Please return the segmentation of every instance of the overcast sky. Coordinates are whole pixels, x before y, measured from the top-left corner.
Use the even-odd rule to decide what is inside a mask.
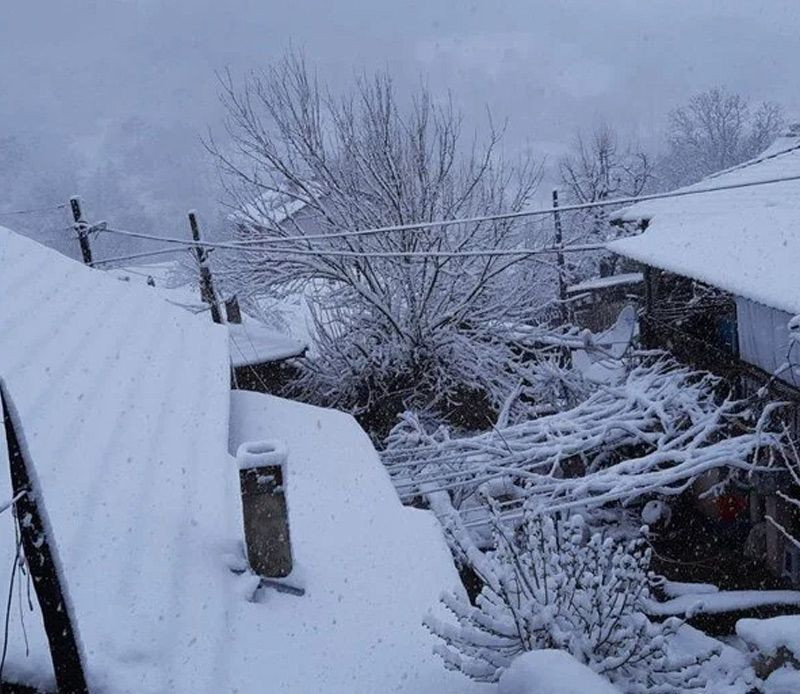
[[[181,179],[206,177],[197,140],[207,126],[217,129],[221,117],[214,71],[229,66],[235,74],[264,65],[290,45],[300,48],[335,85],[349,79],[355,70],[387,67],[403,87],[422,77],[435,90],[450,88],[472,125],[480,122],[487,104],[497,116],[510,118],[510,144],[555,157],[575,130],[601,118],[648,142],[668,111],[696,91],[719,83],[754,98],[780,101],[791,114],[799,114],[800,4],[797,0],[505,0],[486,1],[420,0],[95,0],[1,0],[0,5],[0,138],[22,138],[33,167],[54,169],[92,166],[99,170],[118,163],[139,178],[122,186],[157,209],[167,190],[177,206],[198,206],[191,198],[206,194],[206,183],[177,184]],[[62,185],[97,186],[85,177]],[[103,195],[112,201],[125,191],[106,191]]]

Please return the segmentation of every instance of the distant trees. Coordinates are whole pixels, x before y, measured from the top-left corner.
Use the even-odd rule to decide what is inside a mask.
[[[559,171],[562,184],[568,191],[573,202],[584,203],[602,201],[610,198],[636,196],[642,193],[651,182],[654,174],[652,158],[643,150],[632,145],[621,143],[618,135],[608,124],[601,124],[587,134],[578,132],[573,139],[571,151],[559,161]]]
[[[777,103],[765,101],[754,105],[741,94],[730,92],[720,87],[715,87],[692,96],[686,104],[672,111],[669,116],[666,138],[667,152],[660,164],[660,173],[666,188],[693,183],[710,174],[750,159],[765,149],[779,133],[784,123],[783,111]]]
[[[388,74],[358,78],[349,94],[333,95],[323,87],[299,55],[289,55],[266,71],[251,76],[240,88],[228,78],[222,86],[233,150],[211,146],[226,179],[245,239],[254,242],[252,253],[231,258],[238,276],[245,278],[254,294],[278,296],[303,290],[313,303],[317,354],[308,364],[299,386],[313,399],[360,414],[381,412],[388,427],[406,406],[431,407],[446,413],[471,396],[497,406],[514,383],[504,367],[514,356],[508,342],[516,324],[533,316],[542,293],[535,283],[518,281],[509,289],[519,258],[484,255],[477,251],[520,248],[525,236],[513,220],[465,223],[453,226],[360,235],[349,232],[377,227],[521,210],[532,197],[541,173],[531,159],[509,164],[499,153],[501,134],[493,130],[483,144],[464,140],[460,117],[450,101],[438,101],[423,87],[403,106]],[[264,202],[279,195],[304,208],[303,221],[287,216]]]
[[[653,182],[655,173],[653,159],[647,152],[631,143],[622,143],[616,131],[603,122],[587,134],[579,132],[574,136],[569,153],[560,160],[558,167],[562,189],[566,191],[566,201],[570,203],[585,203],[600,202],[621,197],[633,197],[642,194]],[[615,235],[609,223],[609,207],[601,206],[566,214],[568,240],[590,240],[601,241]],[[583,268],[573,268],[572,274],[576,276],[597,274],[599,264],[600,274],[611,274],[616,261],[614,256],[592,254],[582,257]]]

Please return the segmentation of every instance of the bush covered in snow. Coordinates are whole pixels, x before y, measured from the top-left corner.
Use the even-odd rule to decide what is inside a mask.
[[[441,219],[470,218],[523,209],[532,200],[542,168],[529,160],[504,161],[500,151],[501,132],[491,131],[485,141],[464,142],[459,115],[451,103],[438,103],[424,87],[409,99],[402,98],[386,73],[358,79],[350,92],[334,97],[299,55],[291,54],[271,68],[250,77],[240,89],[226,81],[223,96],[235,153],[216,151],[237,214],[241,239],[253,243],[249,253],[232,256],[228,274],[235,274],[245,286],[240,293],[258,299],[291,295],[303,289],[314,310],[315,355],[305,363],[300,393],[313,401],[353,412],[381,415],[390,425],[406,403],[415,407],[434,406],[446,414],[467,397],[494,405],[515,383],[505,364],[515,358],[512,344],[515,326],[531,319],[554,292],[553,271],[549,263],[528,264],[545,270],[537,273],[538,282],[520,267],[518,251],[531,236],[530,223],[504,219],[377,233],[360,233],[365,230]]]
[[[474,606],[459,594],[443,594],[442,601],[455,618],[455,623],[429,615],[425,625],[442,640],[435,648],[447,666],[479,681],[496,681],[515,658],[524,652],[542,649],[564,650],[598,673],[616,682],[629,692],[678,692],[702,685],[695,663],[671,663],[666,654],[666,643],[682,622],[674,617],[660,624],[651,622],[642,609],[648,597],[651,577],[649,573],[650,552],[640,540],[615,541],[598,533],[592,533],[580,515],[549,516],[529,507],[524,522],[515,533],[496,522],[494,550],[472,566],[485,584]]]

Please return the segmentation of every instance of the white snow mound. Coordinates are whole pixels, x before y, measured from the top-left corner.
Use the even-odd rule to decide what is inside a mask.
[[[499,682],[498,694],[620,694],[619,690],[608,681],[564,651],[548,649],[526,652],[514,660]]]

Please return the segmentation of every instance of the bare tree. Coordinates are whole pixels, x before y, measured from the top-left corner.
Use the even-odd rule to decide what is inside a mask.
[[[618,134],[606,124],[601,124],[588,135],[581,133],[575,135],[571,152],[560,161],[559,168],[562,182],[573,200],[580,203],[596,202],[616,197],[630,197],[640,195],[651,181],[653,174],[652,163],[646,152],[629,145],[620,145]]]
[[[763,102],[753,108],[745,97],[737,93],[731,93],[720,87],[716,87],[692,96],[686,105],[676,109],[670,113],[667,135],[667,153],[661,164],[661,173],[666,184],[671,187],[693,183],[714,172],[725,169],[754,157],[766,148],[779,133],[785,122],[781,107],[773,102]]]
[[[381,409],[391,421],[407,402],[447,410],[467,390],[489,403],[498,403],[513,381],[504,365],[513,357],[507,339],[518,322],[533,319],[542,295],[541,288],[514,279],[519,256],[487,256],[475,251],[520,248],[525,235],[521,224],[506,220],[393,232],[353,234],[363,229],[520,210],[530,199],[540,178],[540,168],[529,159],[513,165],[503,161],[497,148],[502,134],[492,129],[485,143],[463,140],[460,118],[449,99],[439,104],[424,87],[402,108],[390,77],[384,74],[357,79],[351,93],[336,97],[321,86],[300,55],[293,54],[237,86],[228,75],[222,82],[232,151],[210,144],[221,166],[245,242],[252,241],[251,251],[231,257],[235,274],[246,279],[251,295],[274,296],[305,290],[314,307],[317,358],[308,364],[301,384],[316,400],[363,413]]]
[[[600,124],[587,135],[579,132],[575,135],[570,153],[561,159],[559,166],[561,182],[567,193],[568,201],[576,203],[602,202],[619,197],[635,197],[644,192],[653,181],[654,168],[651,159],[646,152],[630,144],[622,145],[616,132],[606,124]],[[618,235],[609,223],[609,207],[602,206],[573,213],[567,216],[567,232],[570,239],[575,240],[590,237],[605,239]],[[596,274],[599,265],[601,274],[612,274],[617,260],[615,256],[601,255],[584,256],[582,267],[573,268],[573,277]]]

